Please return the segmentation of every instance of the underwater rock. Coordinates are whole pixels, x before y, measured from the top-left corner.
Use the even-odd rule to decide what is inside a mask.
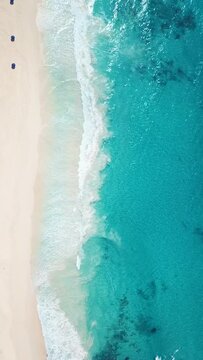
[[[152,281],[148,283],[145,289],[137,289],[137,292],[138,296],[139,296],[145,300],[149,300],[154,298],[156,295],[156,293],[157,289],[156,284],[154,280],[152,280]]]
[[[117,348],[118,347],[114,346],[108,342],[103,350],[99,353],[93,356],[92,360],[117,360],[118,357]]]
[[[142,11],[142,4],[139,4],[140,9],[141,17],[137,15],[139,24],[140,32],[140,38],[146,42],[150,32],[150,37],[151,39],[161,34],[169,38],[179,39],[185,35],[186,31],[193,31],[196,27],[195,15],[190,7],[186,12],[182,11],[182,4],[178,1],[175,3],[169,2],[168,5],[165,1],[155,0],[151,0],[148,4],[146,11]]]
[[[199,227],[196,227],[193,232],[193,234],[198,236],[202,238],[203,241],[203,229]]]
[[[150,332],[153,334],[157,332],[157,328],[155,327],[153,327]]]
[[[168,287],[165,282],[161,282],[161,289],[164,293],[165,292],[168,290]]]
[[[137,332],[142,335],[149,336],[156,334],[156,333],[158,330],[158,328],[152,325],[152,318],[149,316],[139,315],[137,321],[135,325]]]
[[[120,303],[120,307],[122,308],[126,307],[129,303],[127,298],[125,295],[122,299],[121,297]]]
[[[120,342],[121,342],[125,341],[127,336],[127,332],[124,330],[119,330],[114,334],[113,338],[119,341]]]
[[[143,78],[145,77],[149,80],[154,82],[161,86],[165,86],[171,81],[175,81],[180,82],[187,81],[191,82],[193,81],[191,77],[187,75],[187,74],[181,67],[176,65],[174,61],[175,60],[169,59],[160,59],[150,58],[146,64],[142,64],[144,63],[138,64],[135,68],[136,72]]]

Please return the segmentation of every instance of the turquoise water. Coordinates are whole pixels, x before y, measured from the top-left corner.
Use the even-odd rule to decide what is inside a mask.
[[[100,200],[94,204],[98,217],[104,221],[105,231],[97,233],[88,239],[83,246],[84,254],[80,272],[86,299],[87,328],[93,340],[88,357],[93,360],[153,360],[158,355],[161,359],[192,360],[203,360],[203,160],[203,131],[202,127],[203,113],[202,91],[203,39],[203,3],[199,0],[184,1],[150,0],[146,1],[132,0],[95,0],[93,15],[104,22],[106,31],[100,32],[92,50],[95,70],[106,78],[109,84],[105,102],[107,110],[106,119],[111,137],[103,142],[103,151],[109,154],[111,161],[102,172],[104,180],[100,192]]]

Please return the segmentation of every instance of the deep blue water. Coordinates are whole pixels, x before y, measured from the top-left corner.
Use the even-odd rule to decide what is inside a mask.
[[[84,258],[81,268],[81,273],[87,298],[88,329],[93,338],[93,343],[89,356],[91,360],[153,360],[157,354],[163,359],[171,359],[175,351],[179,350],[175,355],[175,360],[203,360],[203,354],[203,142],[203,77],[202,73],[203,57],[203,2],[199,0],[184,1],[144,0],[95,0],[94,16],[102,19],[110,28],[110,36],[99,34],[94,51],[95,69],[108,79],[110,91],[105,101],[107,108],[106,120],[112,136],[104,142],[103,149],[111,156],[111,161],[104,171],[104,180],[100,193],[100,200],[95,205],[98,217],[105,217],[105,235],[99,233],[88,240],[84,246]],[[112,241],[112,233],[117,235]]]

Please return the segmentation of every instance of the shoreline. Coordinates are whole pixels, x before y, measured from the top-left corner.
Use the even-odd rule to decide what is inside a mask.
[[[68,355],[73,360],[86,358],[86,326],[84,305],[85,303],[79,276],[79,270],[76,265],[83,235],[83,221],[82,217],[83,205],[80,201],[79,174],[79,166],[81,151],[81,145],[84,128],[84,118],[80,84],[78,80],[75,53],[75,36],[74,29],[75,17],[70,6],[65,5],[58,9],[57,3],[52,1],[48,13],[45,5],[40,7],[37,19],[37,23],[43,39],[44,47],[45,66],[49,67],[49,90],[51,95],[52,105],[48,138],[50,147],[48,153],[47,169],[44,179],[44,187],[43,216],[40,234],[41,242],[39,254],[37,261],[36,286],[39,312],[48,355],[57,360]],[[54,328],[58,328],[57,335]],[[63,48],[66,41],[66,49]],[[63,77],[60,75],[63,69]]]
[[[91,205],[91,201],[97,198],[97,186],[99,174],[99,170],[105,166],[107,159],[102,153],[97,160],[101,138],[107,133],[102,120],[103,114],[103,109],[97,109],[97,97],[93,88],[90,84],[93,72],[89,47],[86,21],[88,17],[88,9],[82,7],[83,1],[78,5],[71,4],[58,9],[57,3],[53,0],[47,13],[46,3],[39,7],[37,18],[37,25],[43,42],[44,65],[48,70],[48,100],[51,104],[50,121],[48,131],[45,135],[45,142],[42,138],[43,153],[46,157],[44,175],[40,174],[41,169],[40,165],[36,184],[38,199],[42,194],[43,200],[36,203],[35,212],[40,218],[41,226],[36,237],[40,239],[40,246],[36,259],[35,283],[39,314],[48,355],[57,360],[68,355],[74,360],[86,358],[91,340],[87,333],[85,313],[85,300],[80,281],[78,261],[80,261],[81,246],[90,233],[94,232],[94,211]],[[39,189],[41,178],[43,182],[43,194]],[[43,204],[43,208],[39,209],[38,203]],[[93,173],[88,172],[95,166]],[[96,185],[91,188],[90,183]],[[59,329],[56,335],[55,328]],[[82,59],[81,64],[77,59]],[[63,69],[63,77],[60,75]]]
[[[37,260],[35,283],[38,303],[38,308],[48,355],[52,358],[58,360],[69,355],[75,359],[84,359],[84,352],[79,335],[76,330],[75,323],[84,323],[83,316],[83,310],[80,305],[81,293],[74,290],[79,281],[77,268],[73,260],[76,256],[80,234],[80,228],[79,224],[80,214],[77,207],[79,190],[78,181],[78,168],[83,121],[80,88],[77,81],[73,45],[73,24],[69,22],[65,32],[59,32],[63,25],[60,21],[66,22],[68,17],[72,18],[69,7],[64,4],[63,18],[61,16],[62,12],[57,13],[57,6],[54,2],[48,12],[43,3],[38,12],[37,23],[44,46],[45,67],[48,68],[49,82],[49,94],[51,109],[50,124],[46,138],[47,142],[44,153],[47,155],[44,182],[43,203],[40,236],[41,243]],[[63,283],[66,258],[69,258],[69,274],[74,286],[67,297],[67,286]],[[73,322],[69,318],[69,310],[73,304],[77,311],[77,315]],[[68,39],[66,51],[57,51],[59,46],[63,46],[65,39]],[[59,64],[63,71],[63,78],[62,82],[58,71]],[[54,39],[58,35],[57,48]],[[59,290],[62,284],[62,294]],[[56,34],[51,38],[50,33]],[[59,329],[56,334],[55,328]]]
[[[37,5],[34,0],[29,3],[25,0],[20,1],[11,6],[8,1],[0,5],[1,49],[4,56],[0,58],[0,79],[1,83],[0,96],[0,105],[1,109],[0,158],[1,171],[0,186],[1,205],[0,210],[1,227],[0,284],[1,297],[0,302],[0,360],[42,360],[46,359],[46,354],[42,332],[37,310],[37,305],[32,278],[32,265],[34,245],[33,234],[35,239],[36,225],[36,205],[40,194],[36,188],[36,184],[40,181],[38,177],[40,160],[39,156],[40,150],[40,139],[44,122],[41,117],[41,109],[43,90],[40,82],[47,81],[40,68],[42,61],[42,56],[40,46],[40,36],[36,23]],[[15,42],[10,41],[11,34],[16,36]],[[11,69],[11,63],[16,63],[15,70]]]

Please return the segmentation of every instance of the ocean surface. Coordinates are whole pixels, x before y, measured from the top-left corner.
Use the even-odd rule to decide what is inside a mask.
[[[37,22],[43,38],[45,53],[45,66],[50,75],[50,96],[52,103],[48,128],[49,148],[48,163],[44,180],[45,191],[41,229],[41,241],[35,279],[38,301],[38,307],[49,360],[170,360],[203,360],[203,104],[203,0],[66,0],[43,0],[39,9]]]

